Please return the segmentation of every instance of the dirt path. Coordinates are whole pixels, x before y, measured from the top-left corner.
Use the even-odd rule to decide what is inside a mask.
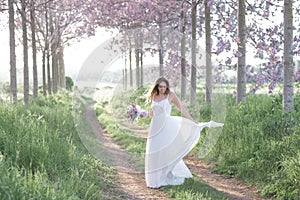
[[[141,199],[168,199],[165,193],[158,189],[155,190],[147,188],[145,184],[145,178],[143,173],[135,173],[140,170],[135,170],[135,166],[128,162],[124,162],[128,159],[128,154],[115,143],[108,134],[104,133],[102,128],[99,124],[96,117],[95,113],[92,107],[88,107],[85,112],[85,116],[91,127],[94,133],[103,145],[105,150],[104,154],[108,155],[111,160],[113,166],[116,170],[117,176],[117,181],[113,189],[113,193],[109,194],[112,199],[134,199],[138,200]]]
[[[150,189],[145,186],[145,178],[143,173],[135,173],[140,170],[136,170],[134,165],[125,161],[128,156],[128,154],[115,143],[108,134],[104,133],[96,118],[94,111],[92,107],[87,107],[85,114],[86,118],[92,128],[93,131],[103,145],[107,154],[111,158],[113,167],[116,168],[117,176],[117,182],[113,191],[117,191],[117,193],[112,194],[115,198],[122,199],[168,199],[165,193],[158,189]],[[237,200],[258,200],[262,199],[256,193],[255,189],[241,184],[234,178],[228,179],[223,178],[219,175],[212,173],[212,167],[203,163],[189,155],[184,160],[187,165],[191,170],[195,174],[205,181],[212,187],[221,192],[230,199]],[[133,124],[129,124],[125,125],[125,121],[121,124],[134,131],[137,137],[146,138],[146,131]]]

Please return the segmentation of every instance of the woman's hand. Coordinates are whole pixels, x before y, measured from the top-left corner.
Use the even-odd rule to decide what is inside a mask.
[[[149,117],[153,117],[153,111],[151,110],[148,115]]]

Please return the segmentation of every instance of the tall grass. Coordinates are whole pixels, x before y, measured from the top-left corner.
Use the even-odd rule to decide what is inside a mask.
[[[248,96],[246,103],[236,106],[233,99],[228,98],[228,102],[226,122],[221,135],[215,148],[207,158],[207,160],[214,163],[216,167],[216,171],[230,177],[233,176],[251,185],[256,185],[260,190],[262,195],[268,197],[274,197],[280,199],[300,199],[300,130],[299,96],[295,97],[296,107],[295,113],[282,113],[282,95],[256,95],[254,96]]]
[[[61,93],[56,95],[47,97],[40,97],[28,105],[18,104],[12,105],[2,102],[0,104],[0,199],[100,199],[104,197],[105,193],[112,184],[113,176],[113,170],[99,160],[95,159],[85,150],[78,137],[73,119],[71,107],[71,96],[67,93]]]

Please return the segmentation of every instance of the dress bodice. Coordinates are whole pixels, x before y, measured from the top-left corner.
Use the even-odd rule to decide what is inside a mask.
[[[153,101],[152,104],[153,116],[156,117],[160,115],[165,115],[170,116],[172,108],[172,106],[169,101],[168,98],[164,98],[166,99],[156,102],[158,101]]]

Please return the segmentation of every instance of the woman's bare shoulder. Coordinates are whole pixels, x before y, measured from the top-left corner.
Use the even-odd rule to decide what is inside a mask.
[[[169,96],[173,97],[177,97],[175,93],[171,91],[169,92]]]
[[[169,93],[169,100],[172,102],[177,98],[175,93],[171,91]]]

